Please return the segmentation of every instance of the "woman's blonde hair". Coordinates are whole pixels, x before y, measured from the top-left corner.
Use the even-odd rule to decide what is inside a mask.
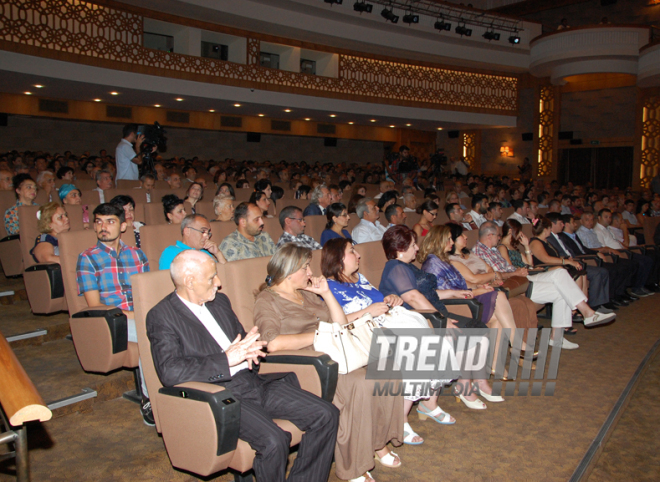
[[[294,243],[288,243],[278,250],[272,257],[267,266],[267,276],[266,281],[260,288],[261,291],[269,287],[278,285],[291,275],[302,268],[307,262],[311,261],[312,255],[312,250],[308,248],[302,247]]]
[[[448,254],[445,249],[451,238],[451,232],[448,226],[442,225],[437,225],[432,227],[422,243],[417,256],[417,261],[422,263],[432,254],[444,261],[448,261]]]
[[[56,212],[61,206],[58,202],[50,202],[49,203],[42,205],[39,210],[39,217],[37,226],[40,233],[45,234],[50,234],[52,230],[50,226],[52,219]]]

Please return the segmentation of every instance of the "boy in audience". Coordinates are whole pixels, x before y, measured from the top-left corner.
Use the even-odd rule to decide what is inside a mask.
[[[126,245],[120,238],[127,227],[124,210],[116,205],[107,203],[98,205],[93,212],[93,227],[98,240],[96,245],[82,252],[78,257],[76,272],[79,296],[84,296],[89,307],[104,305],[120,308],[128,318],[128,342],[138,342],[134,319],[132,289],[130,279],[131,275],[149,271],[149,263],[144,253],[138,248]],[[144,423],[150,426],[155,425],[147,390],[142,374],[140,370],[143,397],[141,407]]]

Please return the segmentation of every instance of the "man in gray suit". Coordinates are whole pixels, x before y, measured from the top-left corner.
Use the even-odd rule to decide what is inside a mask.
[[[247,442],[256,452],[253,467],[257,480],[284,481],[291,435],[277,426],[272,419],[286,419],[305,432],[300,444],[297,457],[288,477],[288,481],[327,481],[332,462],[340,412],[331,404],[300,388],[297,378],[293,373],[258,375],[255,367],[266,343],[258,340],[260,335],[255,327],[247,334],[233,312],[227,295],[216,293],[221,283],[217,275],[215,263],[208,255],[195,250],[186,250],[177,255],[171,264],[170,271],[176,290],[151,309],[147,316],[146,324],[156,370],[163,385],[170,386],[192,381],[223,384],[241,404],[239,438]]]

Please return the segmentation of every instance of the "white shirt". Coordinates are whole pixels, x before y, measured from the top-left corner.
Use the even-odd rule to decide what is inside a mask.
[[[614,249],[624,249],[624,246],[616,240],[611,232],[605,227],[597,222],[593,229],[597,236],[599,242],[604,246]]]
[[[99,199],[101,204],[105,203],[104,191],[98,187],[94,189],[93,190],[93,191],[97,191],[99,194]]]
[[[559,214],[564,215],[568,214],[568,215],[572,214],[570,207],[563,205],[562,204],[561,213]]]
[[[132,159],[136,157],[136,154],[131,143],[124,139],[122,139],[116,147],[115,156],[117,173],[116,176],[116,180],[122,179],[135,180],[139,180],[138,165],[132,162]]]
[[[623,237],[623,232],[621,229],[613,227],[614,226],[608,226],[608,231],[610,231],[615,239],[620,243],[623,244],[624,236]],[[629,235],[629,246],[637,246],[637,239],[634,235],[630,234]]]
[[[177,294],[177,295],[184,304],[198,319],[204,326],[222,349],[226,351],[230,346],[232,342],[231,342],[208,309],[205,305],[196,305],[184,299]],[[249,368],[247,361],[243,361],[243,362],[230,368],[230,373],[232,377],[241,370]]]
[[[521,224],[531,224],[528,218],[525,217],[518,213],[514,212],[514,213],[510,215],[507,219],[512,219],[516,220]]]
[[[374,241],[380,241],[387,229],[377,221],[375,223],[362,219],[360,221],[353,230],[351,236],[354,241],[359,244]]]
[[[625,212],[622,212],[622,217],[631,225],[639,225],[638,219],[636,218],[635,214],[631,213],[627,211],[623,211]]]
[[[409,207],[404,207],[404,212],[416,212],[416,209],[408,208]]]
[[[469,213],[477,227],[480,227],[483,223],[487,221],[487,219],[482,215],[471,209],[470,213]]]

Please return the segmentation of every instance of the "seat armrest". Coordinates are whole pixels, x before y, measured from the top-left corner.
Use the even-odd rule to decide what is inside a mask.
[[[159,389],[159,395],[178,398],[182,400],[191,400],[207,404],[214,418],[217,435],[217,442],[216,455],[219,456],[235,450],[239,439],[240,415],[240,402],[235,398],[230,390],[218,385],[194,382],[177,385],[173,387],[163,387]],[[183,401],[178,417],[185,417],[186,409]]]
[[[334,397],[338,378],[338,364],[329,357],[326,353],[303,350],[300,351],[279,351],[269,354],[261,360],[262,364],[269,364],[275,363],[285,365],[291,365],[291,371],[295,371],[295,365],[311,365],[315,370],[320,383],[321,393],[321,398],[331,403]],[[299,381],[303,384],[303,380],[299,377]]]
[[[128,323],[126,315],[119,308],[107,306],[99,306],[97,307],[91,307],[76,313],[71,316],[75,319],[86,318],[104,318],[108,325],[112,341],[112,354],[120,353],[127,350],[128,342]]]
[[[5,237],[1,239],[0,238],[0,243],[8,242],[14,240],[20,240],[20,235],[9,235]]]
[[[483,306],[480,302],[475,299],[445,299],[441,300],[443,304],[448,305],[467,305],[471,312],[473,319],[477,321],[481,320],[483,308]]]
[[[595,261],[597,266],[601,267],[603,262],[603,260],[597,256],[595,255],[578,255],[580,256],[575,256],[574,260],[580,261],[584,260],[585,261]]]
[[[646,253],[646,247],[642,245],[638,245],[640,246],[630,246],[626,249],[631,252],[636,251],[640,253],[641,255],[645,255]]]
[[[50,284],[50,299],[55,299],[64,297],[64,287],[60,263],[40,263],[25,269],[25,273],[40,272],[45,272]]]

